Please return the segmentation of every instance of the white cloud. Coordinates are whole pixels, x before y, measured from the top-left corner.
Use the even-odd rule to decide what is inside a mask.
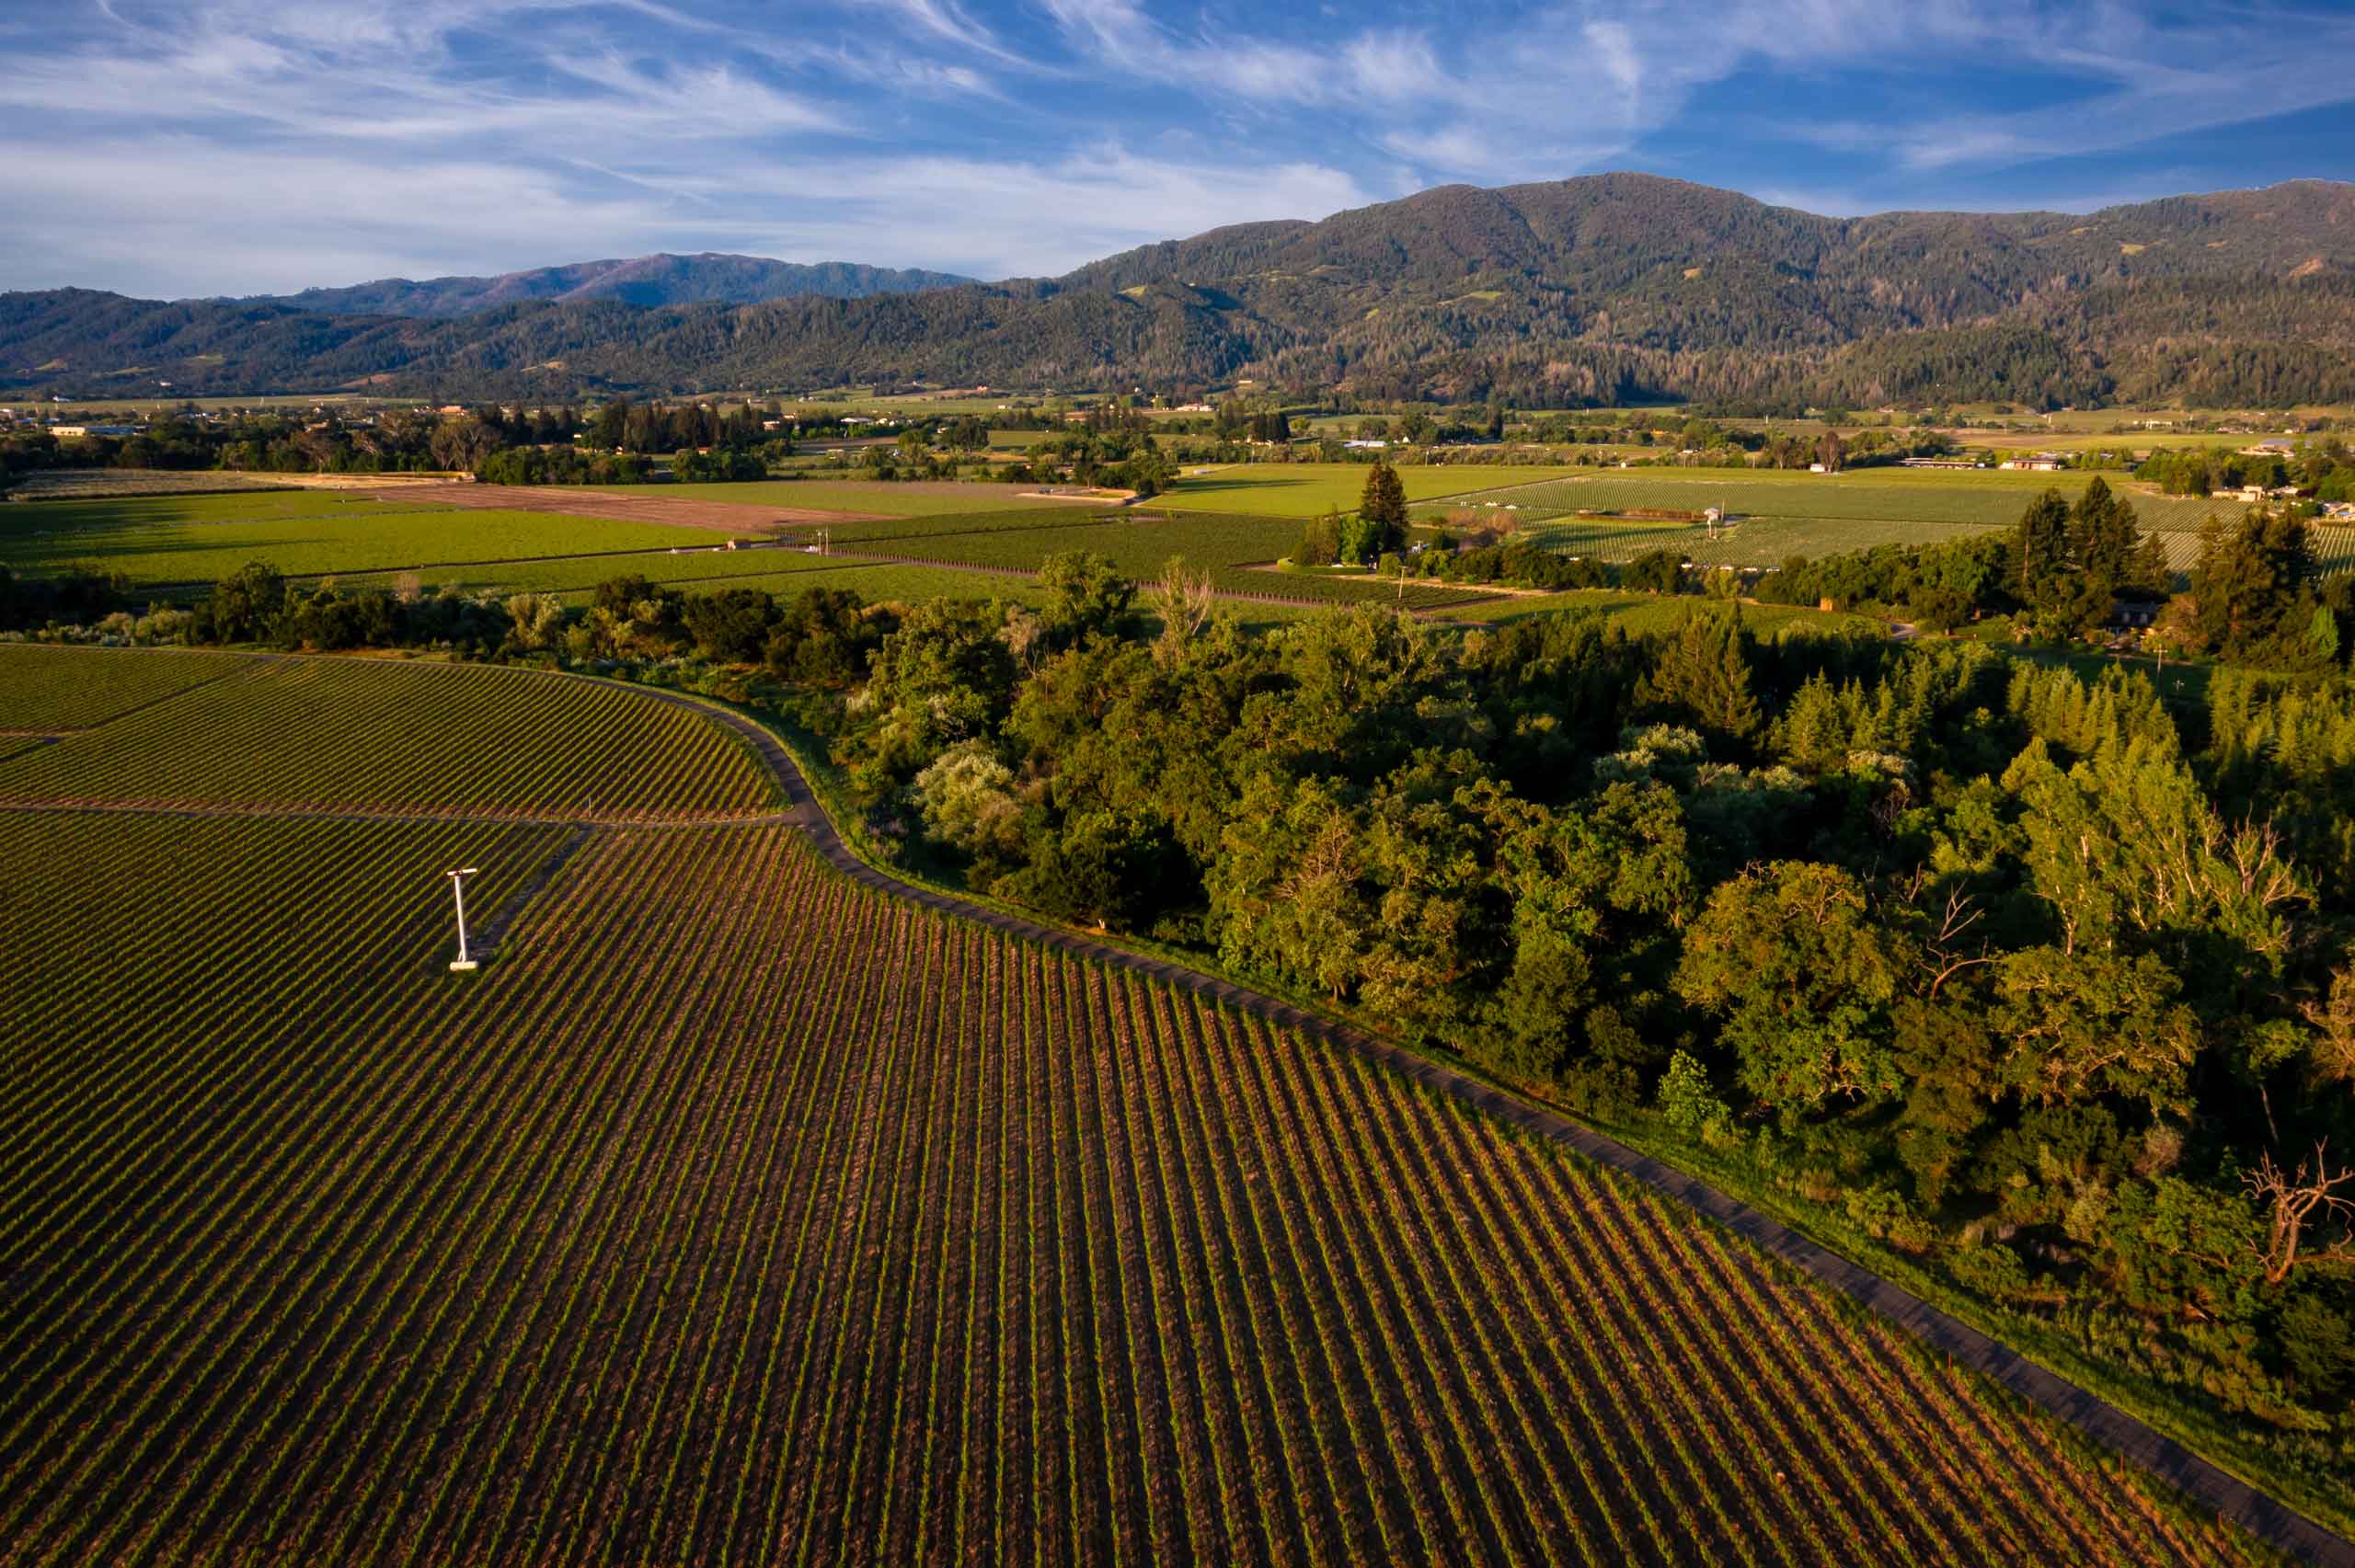
[[[1119,249],[1248,219],[1324,215],[1370,200],[1349,175],[1310,162],[1258,168],[1243,189],[1227,164],[1158,159],[1113,145],[1043,163],[948,157],[835,159],[792,169],[703,172],[592,169],[602,190],[591,195],[541,170],[474,159],[393,168],[334,151],[253,155],[224,162],[199,140],[94,143],[40,159],[0,163],[0,205],[27,218],[0,231],[0,274],[20,288],[93,283],[93,270],[125,291],[154,297],[285,292],[384,277],[488,272],[653,250],[745,250],[798,260],[860,259],[998,277],[1054,274]]]
[[[392,166],[332,152],[250,154],[226,161],[200,141],[167,140],[83,143],[31,159],[0,162],[0,202],[15,216],[0,234],[0,273],[22,288],[90,282],[93,270],[141,293],[158,296],[279,292],[384,276],[482,270],[481,258],[504,258],[516,266],[587,257],[546,255],[551,235],[601,255],[642,251],[637,238],[664,219],[662,205],[641,197],[585,198],[537,171],[495,161],[458,160],[419,167]]]
[[[1155,158],[1116,145],[1076,153],[1047,164],[951,157],[860,158],[741,181],[713,182],[739,193],[790,200],[800,214],[746,225],[739,232],[776,254],[814,260],[823,256],[890,254],[895,262],[995,277],[1053,275],[1115,251],[1225,224],[1270,218],[1321,217],[1371,200],[1350,175],[1311,162],[1253,166],[1249,179],[1238,181],[1233,164]]]
[[[2214,7],[2165,21],[2120,0],[1488,0],[1436,19],[1387,0],[1339,12],[1214,11],[1215,0],[111,0],[0,16],[0,132],[13,150],[0,173],[0,288],[78,280],[154,292],[276,290],[408,271],[480,271],[653,249],[754,248],[805,260],[842,258],[999,275],[1049,273],[1123,246],[1257,217],[1312,217],[1453,178],[1505,184],[1635,163],[1660,167],[1661,132],[1704,123],[1834,152],[1781,183],[1831,189],[1838,211],[1894,185],[1910,203],[1937,177],[2116,148],[2355,96],[2355,17]],[[1972,70],[1991,82],[2039,81],[2071,101],[2019,112],[1959,114]],[[1883,87],[1867,104],[1797,121],[1791,105],[1812,82]],[[1729,100],[1729,80],[1784,79],[1757,109]],[[2126,184],[2094,171],[2075,188]]]

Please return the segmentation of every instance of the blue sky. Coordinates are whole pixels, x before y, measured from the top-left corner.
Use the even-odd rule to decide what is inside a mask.
[[[1927,207],[2086,209],[2120,201],[2306,177],[2355,177],[2355,6],[2031,4],[2002,0],[1660,0],[1633,4],[1153,4],[1146,0],[856,0],[833,5],[721,0],[75,0],[0,7],[0,289],[87,285],[153,296],[260,292],[697,248],[941,269],[988,277],[1049,274],[1125,246],[1253,218],[1316,217],[1453,180],[1491,185],[1630,167],[1699,180],[1828,213]]]

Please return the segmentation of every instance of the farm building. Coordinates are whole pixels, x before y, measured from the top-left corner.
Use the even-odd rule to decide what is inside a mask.
[[[2068,467],[2069,460],[2065,453],[2039,452],[2005,460],[1998,465],[2005,470],[2044,472],[2057,472]]]
[[[1901,460],[1901,467],[1947,470],[1976,470],[1982,465],[1974,459],[1960,457],[1911,457]]]

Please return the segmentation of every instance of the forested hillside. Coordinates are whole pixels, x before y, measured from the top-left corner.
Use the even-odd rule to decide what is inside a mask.
[[[1193,385],[1245,375],[1379,396],[1503,397],[1542,406],[1670,397],[1757,403],[1995,397],[2039,405],[2185,396],[2223,403],[2355,399],[2355,186],[2316,181],[2074,214],[1894,213],[1845,221],[1770,207],[1734,193],[1643,176],[1614,175],[1492,190],[1453,186],[1313,223],[1252,223],[1120,254],[1057,279],[872,296],[635,307],[617,298],[512,303],[448,321],[320,314],[277,302],[155,303],[79,290],[0,296],[0,383],[98,395],[155,377],[195,392],[362,386],[454,395],[548,395],[603,386],[662,391],[910,380],[1080,387],[1122,382]]]
[[[329,315],[383,315],[445,318],[469,315],[501,305],[539,301],[576,302],[610,298],[640,307],[695,303],[750,303],[806,294],[849,298],[961,285],[974,280],[953,274],[839,262],[799,264],[756,257],[716,253],[659,254],[548,267],[484,277],[453,276],[417,280],[394,277],[342,288],[310,288],[291,295],[248,299],[246,304],[277,304]]]

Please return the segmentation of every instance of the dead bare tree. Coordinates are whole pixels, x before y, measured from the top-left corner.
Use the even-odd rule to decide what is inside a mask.
[[[1982,937],[1974,952],[1964,952],[1963,937],[1983,916],[1975,900],[1958,887],[1949,889],[1942,910],[1931,911],[1921,901],[1931,881],[1926,866],[1916,870],[1906,887],[1906,901],[1923,920],[1924,930],[1920,965],[1931,976],[1926,998],[1936,1001],[1945,982],[1969,968],[1993,964],[1996,958],[1989,944]]]
[[[2318,1033],[2308,1046],[2315,1077],[2325,1082],[2342,1082],[2355,1087],[2355,968],[2342,968],[2334,973],[2326,999],[2303,1004],[2301,1013]]]
[[[1155,651],[1166,663],[1183,650],[1208,622],[1216,603],[1210,572],[1189,573],[1182,557],[1172,557],[1166,563],[1160,578],[1148,592],[1149,601],[1163,623],[1163,630]]]
[[[2266,1283],[2279,1286],[2298,1267],[2355,1265],[2355,1235],[2349,1234],[2349,1222],[2355,1219],[2355,1201],[2337,1190],[2355,1182],[2355,1166],[2331,1173],[2326,1142],[2317,1143],[2311,1163],[2302,1160],[2292,1172],[2285,1172],[2269,1152],[2245,1180],[2251,1196],[2269,1208],[2264,1259]],[[2338,1220],[2340,1233],[2316,1250],[2308,1250],[2308,1227]]]

